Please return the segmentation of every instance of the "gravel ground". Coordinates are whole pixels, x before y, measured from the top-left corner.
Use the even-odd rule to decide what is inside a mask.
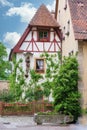
[[[52,124],[48,124],[38,125],[33,121],[33,117],[31,116],[32,117],[28,116],[2,116],[4,117],[0,117],[0,130],[87,130],[87,125],[86,124],[84,125],[78,125],[80,124],[75,125],[71,124],[73,125],[63,126],[59,126],[55,125],[55,126]]]

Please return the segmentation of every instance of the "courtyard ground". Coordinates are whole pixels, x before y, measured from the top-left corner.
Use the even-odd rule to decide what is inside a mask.
[[[0,117],[0,130],[87,130],[87,125],[72,124],[67,126],[60,126],[52,124],[48,124],[38,125],[33,121],[33,116],[3,116],[5,117]]]

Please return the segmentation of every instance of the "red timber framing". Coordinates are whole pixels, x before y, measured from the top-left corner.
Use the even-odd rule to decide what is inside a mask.
[[[33,34],[34,36],[34,31],[39,31],[37,30],[39,29],[34,30],[33,31],[32,26],[29,25],[26,29],[24,33],[17,44],[16,45],[12,50],[10,53],[9,59],[11,59],[14,52],[15,55],[15,53],[28,52],[47,52],[51,53],[58,52],[58,48],[62,53],[62,37],[61,30],[58,28],[54,28],[54,30],[53,31],[49,30],[49,34],[50,32],[54,32],[54,37],[52,41],[48,40],[50,41],[41,41],[43,42],[39,41],[38,42],[38,37],[36,41],[35,42],[34,38]],[[32,31],[31,40],[29,41],[25,40],[27,36],[28,36],[31,31]],[[24,42],[28,45],[27,46],[26,49],[21,49],[21,47]],[[56,40],[56,34],[59,39],[59,41]],[[31,45],[31,50],[29,50],[29,48]],[[48,46],[48,47],[45,51],[46,46]],[[38,36],[38,32],[37,33],[37,38]],[[41,43],[42,45],[40,45]],[[41,46],[41,48],[39,47]]]
[[[18,52],[19,53],[22,51],[20,50],[19,50],[22,44],[27,36],[31,30],[31,28],[32,27],[28,26],[25,31],[21,37],[19,41],[13,49],[14,50],[11,52],[16,53]]]
[[[37,38],[37,40],[34,40],[34,36],[32,35],[34,35],[34,31],[39,31],[37,30],[39,29],[35,30],[31,30],[33,29],[31,28],[25,33],[24,34],[22,39],[20,39],[19,44],[20,42],[19,46],[18,46],[14,47],[17,48],[18,47],[19,49],[18,53],[19,52],[44,52],[45,51],[50,53],[51,52],[56,52],[59,50],[56,48],[59,48],[60,52],[62,50],[61,45],[61,37],[60,30],[53,29],[55,30],[51,32],[55,32],[54,33],[54,36],[53,41],[48,40],[50,41],[39,41],[38,38]],[[32,40],[27,41],[29,40],[25,40],[30,31],[32,32],[31,39]],[[23,42],[27,44],[27,45],[26,49],[22,48],[20,49],[21,46]],[[56,37],[56,34],[59,39],[59,41],[57,41],[55,37]],[[44,49],[46,48],[47,45],[48,47],[48,49]],[[29,47],[31,47],[31,50],[29,50]],[[38,33],[38,32],[37,33],[37,37],[38,37]],[[41,48],[38,46],[41,45]],[[51,31],[48,32],[50,33]],[[16,50],[17,52],[17,49]]]

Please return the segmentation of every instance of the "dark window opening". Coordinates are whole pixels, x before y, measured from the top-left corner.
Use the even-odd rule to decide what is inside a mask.
[[[47,30],[39,30],[39,34],[38,38],[39,36],[39,41],[48,41],[49,39],[49,31]]]
[[[39,72],[44,73],[44,59],[36,59],[36,72]]]

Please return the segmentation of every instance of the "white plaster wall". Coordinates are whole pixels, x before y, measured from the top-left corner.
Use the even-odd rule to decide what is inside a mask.
[[[31,39],[32,33],[30,32],[27,36],[25,40],[26,41],[30,41]]]
[[[53,41],[54,37],[54,32],[51,32],[50,35],[50,41]]]
[[[33,37],[36,42],[37,39],[37,31],[34,31],[34,33]]]
[[[63,51],[63,56],[68,56],[68,54],[72,51],[77,52],[78,50],[78,41],[76,40],[75,39],[73,28],[71,18],[69,5],[67,0],[67,6],[66,10],[64,9],[65,5],[65,1],[64,3],[65,0],[59,0],[58,13],[57,20],[59,23],[61,27],[63,34],[65,38],[65,41],[64,39],[62,43]],[[70,26],[69,30],[70,34],[68,37],[65,33],[67,33],[67,31],[68,25],[67,22],[70,21]],[[65,30],[64,32],[64,28],[65,26]]]

